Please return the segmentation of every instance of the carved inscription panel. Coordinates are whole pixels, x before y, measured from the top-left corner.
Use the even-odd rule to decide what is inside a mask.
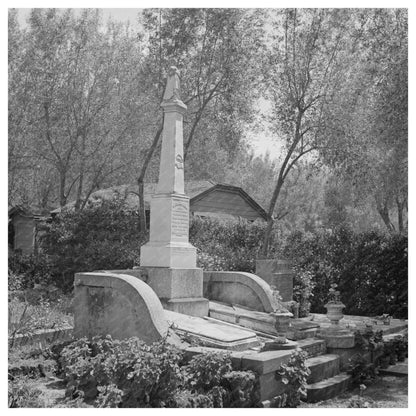
[[[172,235],[179,237],[188,237],[189,229],[189,207],[188,202],[183,201],[173,200],[172,213]]]

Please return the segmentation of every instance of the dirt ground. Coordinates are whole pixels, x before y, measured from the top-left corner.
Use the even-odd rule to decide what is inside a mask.
[[[362,395],[361,403],[367,402],[365,407],[390,408],[408,408],[408,377],[380,376],[376,382],[368,386]],[[348,391],[335,398],[313,404],[309,403],[303,403],[298,407],[305,408],[345,408],[350,407],[351,400],[359,399],[359,390],[357,387],[356,389]]]

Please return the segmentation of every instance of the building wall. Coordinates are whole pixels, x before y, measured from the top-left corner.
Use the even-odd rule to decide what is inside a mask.
[[[190,210],[196,214],[219,213],[227,215],[231,217],[243,217],[253,221],[258,218],[262,218],[257,211],[246,202],[239,194],[220,190],[216,190],[209,193],[199,200],[191,204]]]

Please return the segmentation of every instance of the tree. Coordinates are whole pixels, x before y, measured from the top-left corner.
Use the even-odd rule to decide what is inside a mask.
[[[22,62],[19,74],[13,65],[9,65],[10,71],[22,81],[10,84],[14,91],[25,91],[23,81],[30,86],[29,93],[19,95],[15,107],[23,109],[24,117],[15,117],[10,121],[9,141],[13,150],[19,136],[16,132],[20,121],[24,126],[24,137],[27,144],[26,149],[35,165],[31,174],[40,173],[39,166],[45,171],[44,177],[48,179],[44,194],[51,193],[51,179],[58,184],[58,204],[63,207],[71,195],[75,200],[75,209],[82,209],[91,192],[103,184],[106,179],[133,162],[136,146],[132,139],[136,135],[140,112],[146,104],[136,89],[141,84],[137,77],[142,57],[140,53],[140,37],[132,36],[124,26],[111,23],[103,27],[99,12],[95,10],[84,10],[76,15],[70,10],[60,12],[56,9],[35,9],[31,12],[28,31],[24,36],[17,54]]]
[[[351,58],[350,71],[347,81],[339,91],[336,108],[332,108],[331,119],[337,124],[339,133],[334,139],[331,146],[326,148],[325,159],[335,170],[354,185],[355,198],[364,199],[371,194],[376,208],[388,232],[395,232],[396,228],[390,214],[395,210],[397,214],[397,230],[401,233],[405,231],[403,212],[407,206],[407,46],[407,14],[405,10],[370,9],[357,12],[354,16],[356,31],[351,35],[354,40],[349,50]],[[336,116],[340,109],[345,110],[342,117]]]
[[[272,104],[272,130],[274,135],[284,140],[286,146],[278,173],[274,190],[268,207],[269,220],[262,247],[262,256],[267,256],[269,241],[273,226],[276,203],[287,178],[300,159],[317,151],[324,147],[328,132],[327,112],[344,72],[343,67],[342,51],[348,20],[348,12],[341,10],[307,9],[297,10],[287,9],[278,11],[273,24],[275,34],[268,56],[265,76],[266,94]]]
[[[229,153],[236,148],[241,138],[241,121],[248,122],[252,116],[250,111],[255,95],[255,62],[253,58],[258,52],[258,47],[261,43],[261,36],[263,23],[260,12],[234,9],[165,9],[161,10],[145,10],[143,17],[144,28],[149,35],[149,54],[145,64],[146,76],[154,82],[159,105],[163,92],[163,72],[174,63],[181,71],[182,100],[189,107],[184,119],[184,157],[188,158],[192,151],[191,145],[202,135],[204,149],[221,147]],[[160,114],[157,129],[138,177],[140,200],[144,201],[143,194],[143,185],[148,165],[158,146],[164,123]],[[144,202],[141,203],[141,226],[144,227]],[[195,150],[192,155],[195,161],[198,154]],[[207,146],[207,135],[211,144]],[[215,161],[215,153],[210,158]],[[201,160],[198,158],[199,169]]]

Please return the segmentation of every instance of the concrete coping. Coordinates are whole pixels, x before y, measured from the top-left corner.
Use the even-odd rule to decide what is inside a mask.
[[[247,286],[254,292],[259,299],[265,312],[273,312],[278,307],[277,303],[272,294],[271,288],[265,281],[255,274],[245,272],[229,271],[204,271],[203,276],[204,282],[208,283],[211,282],[219,282]]]

